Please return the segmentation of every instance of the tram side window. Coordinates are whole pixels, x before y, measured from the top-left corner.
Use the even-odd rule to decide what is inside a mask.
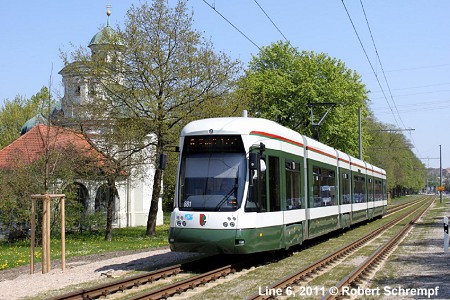
[[[264,167],[254,171],[253,176],[253,186],[249,190],[249,198],[247,202],[245,207],[245,211],[250,212],[267,212],[267,204],[266,181],[266,169],[264,159],[261,159],[259,163],[264,165]]]
[[[302,202],[300,188],[300,164],[296,162],[287,160],[285,163],[285,167],[286,189],[286,210],[299,209],[302,207]]]
[[[351,200],[350,189],[350,183],[349,174],[347,173],[342,173],[341,176],[341,180],[342,192],[341,196],[342,202],[342,204],[350,204]]]
[[[382,199],[382,182],[379,180],[375,180],[375,192],[374,190],[375,196],[375,201],[381,201]]]
[[[353,181],[353,203],[361,203],[366,202],[366,199],[365,178],[361,176],[355,175],[354,174]]]
[[[280,183],[280,175],[279,158],[277,157],[269,156],[269,195],[270,207],[270,211],[281,211]]]
[[[335,182],[335,171],[326,168],[318,167],[313,166],[313,207],[318,207],[325,206],[336,205]]]
[[[370,178],[368,180],[367,191],[368,189],[368,201],[370,202],[374,201],[374,185],[373,180],[374,179]]]

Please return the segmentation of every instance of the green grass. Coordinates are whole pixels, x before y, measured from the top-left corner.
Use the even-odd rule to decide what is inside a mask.
[[[168,235],[170,214],[164,214],[164,224],[156,227],[156,236],[149,237],[145,235],[146,227],[117,228],[113,229],[112,240],[109,242],[104,240],[104,231],[96,232],[72,233],[66,233],[65,244],[65,257],[68,258],[110,252],[130,250],[148,249],[168,246]],[[26,240],[13,243],[4,242],[0,244],[0,270],[2,270],[30,264],[30,240]],[[51,260],[61,259],[61,241],[60,236],[56,235],[51,237]],[[35,262],[41,262],[42,256],[41,246],[36,246],[34,257]]]

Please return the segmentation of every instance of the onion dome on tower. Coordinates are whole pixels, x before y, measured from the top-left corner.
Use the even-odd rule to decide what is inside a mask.
[[[113,45],[123,46],[123,44],[120,40],[116,32],[111,28],[109,20],[111,13],[109,10],[106,12],[107,16],[107,25],[93,36],[88,46],[91,50],[94,57],[98,54],[105,53],[112,50],[107,48]]]

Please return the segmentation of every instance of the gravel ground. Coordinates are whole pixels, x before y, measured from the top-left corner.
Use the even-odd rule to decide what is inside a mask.
[[[66,261],[66,270],[62,272],[60,262],[52,262],[52,268],[50,272],[42,275],[40,263],[35,265],[35,274],[30,274],[30,267],[26,266],[3,271],[0,272],[0,299],[5,300],[22,299],[26,298],[35,299],[42,299],[51,296],[43,296],[43,292],[65,289],[64,293],[68,292],[67,287],[74,289],[87,282],[94,282],[99,283],[104,282],[113,278],[120,277],[129,272],[134,271],[143,271],[164,266],[173,263],[199,256],[196,254],[170,252],[168,248],[151,251],[145,250],[138,251],[118,252],[99,255],[92,255],[76,259],[71,259]]]
[[[431,207],[429,212],[418,221],[414,227],[389,258],[380,272],[376,274],[375,281],[371,288],[378,288],[381,299],[450,299],[450,253],[444,253],[444,242],[443,218],[445,215],[450,216],[450,203],[446,197],[446,206],[443,208]],[[438,214],[435,210],[439,210]]]

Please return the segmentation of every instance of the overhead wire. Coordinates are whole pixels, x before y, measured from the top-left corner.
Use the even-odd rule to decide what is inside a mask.
[[[378,61],[380,65],[381,71],[383,75],[387,88],[390,95],[391,100],[399,118],[404,128],[405,126],[402,119],[398,111],[397,106],[393,97],[392,94],[389,83],[387,79],[386,74],[384,71],[384,68],[379,55],[378,50],[376,46],[369,22],[364,7],[362,0],[360,0],[360,2],[365,19],[370,35],[372,42]]]
[[[420,104],[413,104],[402,106],[400,109],[401,112],[404,113],[420,112],[427,111],[439,110],[450,107],[450,103],[436,103],[435,105],[424,107],[417,107],[424,104],[418,103]],[[376,113],[378,114],[387,114],[391,112],[385,112],[383,108],[378,108],[373,110],[378,112]],[[447,102],[450,102],[450,100],[447,100]]]
[[[279,28],[270,17],[257,1],[258,0],[254,0],[254,1],[257,5],[262,11],[270,21],[273,25],[283,37],[289,44],[289,41]]]
[[[373,73],[380,88],[384,98],[386,101],[397,126],[400,128],[399,123],[396,116],[397,115],[404,128],[406,127],[401,117],[393,96],[377,49],[366,13],[363,5],[362,0],[360,2],[368,28],[378,61],[380,65],[383,76],[392,102],[396,112],[394,114],[394,110],[391,105],[381,83],[377,73],[373,65],[363,44],[355,25],[345,4],[343,0],[341,1],[349,19],[352,26],[360,44]],[[211,8],[237,31],[256,47],[260,50],[262,50],[260,46],[259,46],[249,37],[236,26],[222,14],[213,6],[205,0],[202,1]],[[253,0],[256,4],[272,24],[289,44],[289,40],[287,38],[264,9],[258,2],[257,0]],[[416,147],[413,140],[414,147]]]
[[[344,0],[340,0],[345,10],[363,51],[370,66],[378,84],[380,88],[384,98],[386,101],[397,126],[400,128],[396,115],[397,115],[404,128],[406,127],[402,119],[397,107],[394,99],[383,67],[378,52],[373,36],[367,16],[363,5],[362,0],[360,2],[372,41],[378,61],[380,65],[383,76],[391,98],[391,100],[395,109],[396,113],[394,111],[387,97],[379,78],[363,44],[355,25],[345,4]],[[414,148],[419,152],[416,145],[414,139],[410,133],[411,140],[412,138]]]
[[[230,21],[218,11],[217,11],[215,7],[211,5],[205,0],[202,1],[212,9],[227,22],[243,36],[249,41],[256,47],[260,50],[261,50],[261,47],[259,46],[251,39],[238,28]]]
[[[344,0],[341,0],[341,1],[349,19],[352,26],[364,53],[379,86],[390,109],[394,118],[395,122],[397,125],[397,127],[400,127],[394,112],[390,104],[383,88],[373,65],[363,44],[361,39],[348,10],[344,2]]]
[[[391,100],[399,118],[399,119],[403,126],[403,128],[407,128],[406,127],[402,119],[399,111],[393,96],[392,93],[384,68],[380,58],[372,32],[367,16],[362,0],[360,0],[361,7],[364,15],[365,19],[370,35],[375,52],[376,55],[386,84]],[[420,156],[421,156],[419,151],[413,138],[411,132],[409,132],[410,137],[412,141],[414,147],[418,153],[420,158]]]

